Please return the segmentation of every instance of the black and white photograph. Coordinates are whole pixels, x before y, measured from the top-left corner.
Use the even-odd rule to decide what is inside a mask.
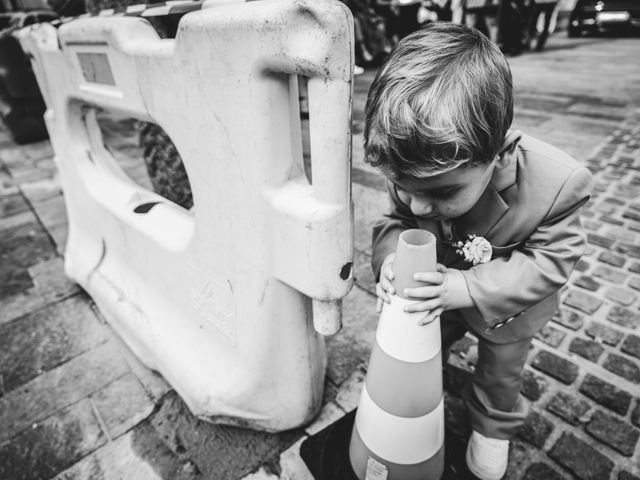
[[[640,480],[640,0],[0,0],[0,480]]]

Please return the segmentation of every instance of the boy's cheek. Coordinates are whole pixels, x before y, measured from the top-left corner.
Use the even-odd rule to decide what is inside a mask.
[[[411,205],[411,196],[406,192],[402,190],[398,189],[397,190],[398,197],[406,206],[410,207]]]

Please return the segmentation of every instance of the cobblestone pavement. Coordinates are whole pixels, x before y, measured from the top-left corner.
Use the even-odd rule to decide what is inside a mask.
[[[384,211],[386,201],[380,176],[362,161],[361,136],[365,94],[375,72],[367,72],[356,80],[354,102],[354,201],[356,212],[356,285],[344,302],[344,330],[328,341],[329,360],[323,409],[311,426],[275,435],[209,424],[195,419],[165,380],[142,365],[116,337],[88,297],[62,274],[62,257],[67,228],[63,198],[48,141],[18,147],[3,130],[0,135],[0,479],[110,480],[185,479],[257,480],[268,479],[310,480],[310,476],[298,453],[301,442],[357,406],[376,325],[373,278],[369,268],[371,223]],[[596,192],[583,213],[590,247],[564,291],[562,309],[538,336],[531,350],[522,391],[533,403],[532,413],[512,446],[507,479],[640,480],[640,158],[640,65],[636,65],[640,38],[571,40],[552,36],[547,51],[510,59],[516,87],[516,126],[561,147],[589,166],[596,178]],[[476,356],[475,340],[469,336],[457,343],[445,368],[447,427],[461,439],[469,432],[459,394],[460,387],[472,370]],[[142,184],[148,183],[131,128],[122,128],[121,135],[104,138],[130,176]]]

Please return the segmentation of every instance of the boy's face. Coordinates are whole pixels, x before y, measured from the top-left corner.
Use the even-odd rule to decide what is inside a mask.
[[[407,205],[415,216],[438,221],[456,218],[466,213],[477,203],[490,181],[496,165],[496,160],[488,164],[477,165],[472,167],[458,168],[426,178],[399,178],[387,177],[396,185],[398,195],[401,201]]]

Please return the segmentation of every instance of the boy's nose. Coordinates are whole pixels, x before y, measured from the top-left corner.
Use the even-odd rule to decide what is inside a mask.
[[[412,197],[411,200],[410,208],[413,214],[417,216],[421,216],[428,215],[433,211],[433,207],[432,203],[425,198],[416,197]]]

